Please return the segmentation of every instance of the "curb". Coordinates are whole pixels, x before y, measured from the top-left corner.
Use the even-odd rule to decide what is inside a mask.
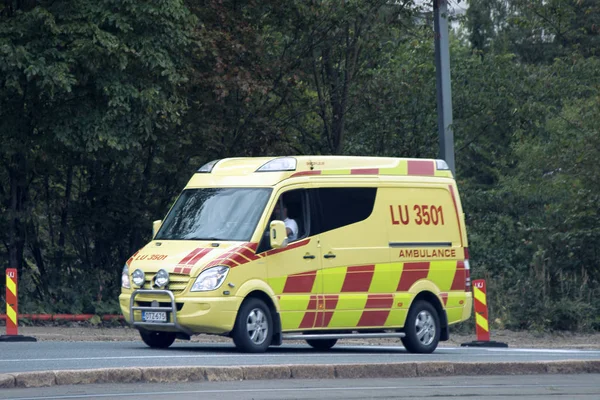
[[[226,367],[170,367],[116,368],[23,372],[0,374],[0,388],[25,388],[85,384],[147,382],[151,383],[180,382],[263,380],[304,379],[350,379],[428,377],[454,376],[496,375],[572,374],[587,373],[600,373],[600,360],[568,360],[563,361],[529,362],[442,362],[420,363],[414,362],[377,364],[299,365],[277,365]]]

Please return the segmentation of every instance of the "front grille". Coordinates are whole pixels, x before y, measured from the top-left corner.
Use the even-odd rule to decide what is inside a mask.
[[[190,280],[190,276],[188,275],[173,273],[169,274],[169,284],[163,289],[170,290],[174,295],[179,294],[183,292],[186,288]],[[147,275],[145,283],[142,289],[156,289],[156,287],[151,287],[155,276],[154,274],[150,276]]]

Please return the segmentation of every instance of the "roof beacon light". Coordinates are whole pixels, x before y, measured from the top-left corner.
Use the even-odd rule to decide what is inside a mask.
[[[205,164],[196,171],[199,173],[211,173],[212,170],[218,161],[221,161],[219,160],[214,160]]]
[[[257,172],[264,172],[285,171],[296,171],[297,160],[292,157],[281,157],[267,162],[257,169]]]
[[[439,159],[437,159],[436,162],[436,166],[437,170],[450,170],[449,166],[448,165],[445,160]]]

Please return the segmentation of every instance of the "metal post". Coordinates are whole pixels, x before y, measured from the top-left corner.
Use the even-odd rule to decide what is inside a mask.
[[[453,174],[455,174],[454,141],[452,129],[452,105],[451,90],[450,67],[449,44],[448,11],[447,0],[433,0],[434,18],[435,48],[436,78],[438,121],[440,157],[446,161]]]

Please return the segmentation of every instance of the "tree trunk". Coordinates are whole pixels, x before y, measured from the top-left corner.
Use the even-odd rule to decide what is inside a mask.
[[[25,212],[27,185],[26,172],[26,160],[24,155],[17,154],[12,157],[12,161],[8,167],[9,182],[10,190],[8,250],[9,252],[9,267],[17,269],[20,272],[22,268],[23,256],[26,236],[25,231],[25,223],[23,219]]]

